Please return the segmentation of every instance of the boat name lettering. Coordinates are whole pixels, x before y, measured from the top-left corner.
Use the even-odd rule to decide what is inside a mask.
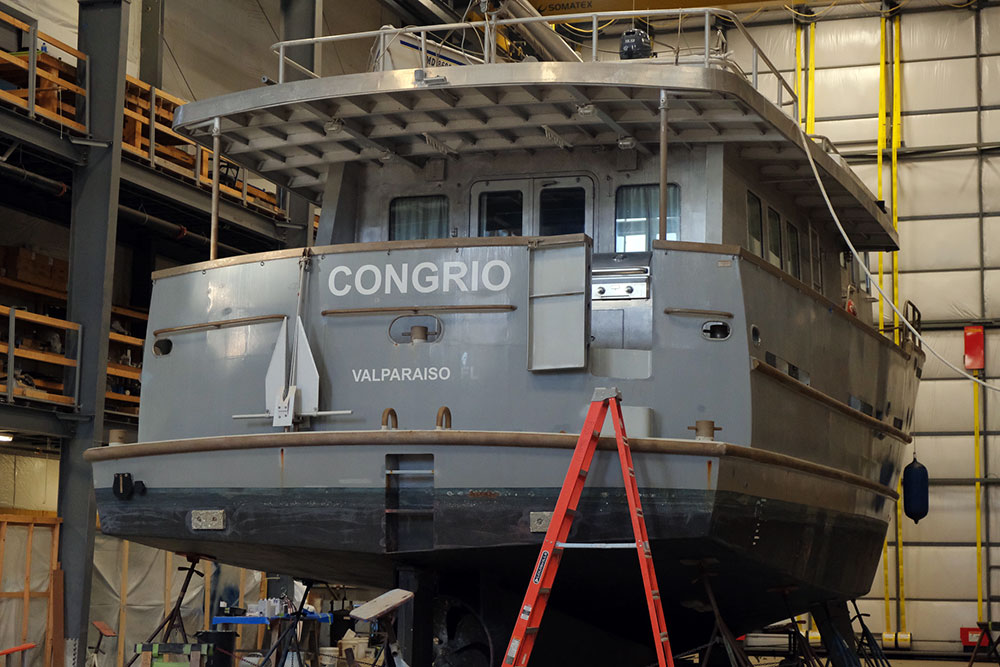
[[[418,367],[416,368],[375,368],[351,369],[355,383],[366,382],[423,381],[450,380],[452,370],[448,367]]]
[[[417,293],[446,292],[476,292],[482,289],[494,292],[502,291],[509,285],[512,275],[511,267],[506,261],[495,259],[484,262],[475,259],[470,263],[462,261],[446,261],[438,263],[428,261],[417,263],[411,268],[409,263],[377,265],[365,264],[355,269],[342,265],[334,266],[329,277],[329,289],[336,296],[344,296],[356,290],[361,295],[372,295],[381,291],[385,294],[407,294],[411,289]]]

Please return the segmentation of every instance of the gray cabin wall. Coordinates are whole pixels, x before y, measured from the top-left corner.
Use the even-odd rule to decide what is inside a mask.
[[[834,303],[842,304],[844,299],[842,276],[847,271],[840,266],[840,255],[845,245],[836,229],[830,224],[815,223],[804,209],[796,204],[793,196],[779,190],[775,184],[752,169],[747,162],[740,157],[738,147],[730,146],[725,149],[723,188],[724,195],[723,228],[723,242],[749,248],[749,235],[747,221],[747,190],[751,191],[761,199],[764,218],[764,237],[765,249],[767,242],[767,207],[775,209],[784,221],[790,221],[799,230],[802,267],[802,282],[812,287],[810,257],[809,230],[813,228],[819,235],[822,254],[821,258],[823,279],[821,292]],[[866,313],[867,309],[858,304],[860,313]],[[782,251],[787,256],[787,243]]]
[[[615,196],[618,186],[659,183],[658,156],[639,156],[634,160],[619,150],[554,149],[530,154],[484,154],[445,159],[443,177],[432,168],[418,169],[403,163],[364,166],[357,183],[358,221],[355,242],[374,242],[388,240],[389,203],[396,197],[444,194],[449,198],[450,235],[460,237],[475,236],[475,226],[471,220],[471,188],[477,182],[493,179],[519,179],[541,177],[586,176],[592,180],[595,194],[593,235],[595,253],[614,252],[614,224]],[[707,210],[719,210],[717,189],[706,175],[706,149],[702,147],[686,148],[678,146],[669,153],[668,181],[680,185],[681,211],[681,240],[697,242],[712,241],[717,232],[710,231],[706,222]]]

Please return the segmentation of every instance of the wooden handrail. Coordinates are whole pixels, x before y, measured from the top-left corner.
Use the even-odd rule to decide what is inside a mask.
[[[67,330],[80,331],[80,324],[47,316],[16,308],[14,310],[15,319],[28,321],[44,325]],[[9,316],[11,308],[0,304],[0,316]]]
[[[62,87],[75,93],[85,96],[87,93],[85,89],[58,76],[41,68],[36,67],[36,75],[53,82]],[[0,59],[15,65],[27,71],[29,68],[29,64],[27,60],[0,50]]]

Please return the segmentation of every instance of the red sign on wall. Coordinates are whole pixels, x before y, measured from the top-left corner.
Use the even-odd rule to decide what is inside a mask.
[[[964,362],[966,370],[984,370],[985,366],[985,357],[984,346],[985,342],[984,327],[980,325],[975,326],[966,326],[964,329]]]

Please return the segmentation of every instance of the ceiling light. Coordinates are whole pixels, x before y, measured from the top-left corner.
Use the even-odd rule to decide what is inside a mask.
[[[0,433],[0,442],[11,442],[13,439],[13,435],[9,433]]]

